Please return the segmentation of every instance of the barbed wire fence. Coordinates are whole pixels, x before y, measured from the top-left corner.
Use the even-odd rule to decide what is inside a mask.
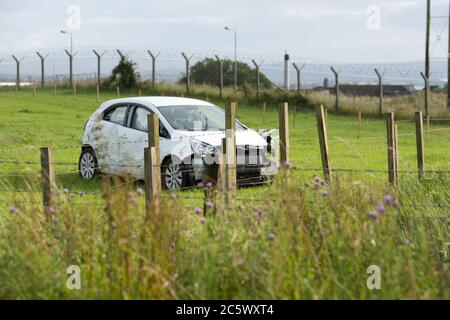
[[[319,134],[319,139],[294,139],[290,140],[297,146],[302,143],[307,143],[310,147],[312,143],[319,145],[322,156],[322,160],[319,156],[313,157],[302,157],[289,162],[287,169],[292,173],[320,175],[322,172],[326,178],[326,172],[336,174],[367,174],[371,176],[380,175],[388,175],[395,169],[396,174],[408,176],[420,174],[423,168],[413,169],[409,168],[401,169],[397,167],[393,169],[330,167],[328,160],[324,161],[322,152],[325,144],[332,143],[338,144],[343,143],[350,145],[355,143],[369,140],[378,141],[386,140],[387,136],[354,137],[356,138],[334,136],[329,141],[326,133],[324,137]],[[43,178],[41,173],[32,170],[25,173],[4,172],[0,173],[0,194],[42,192],[28,187],[20,189],[10,185],[10,180],[19,179],[26,180],[31,178],[36,179]],[[45,164],[65,169],[56,171],[55,176],[79,174],[78,162],[52,161]],[[36,167],[43,166],[42,161],[0,158],[0,165],[25,166],[32,166]],[[69,196],[81,197],[87,195],[104,195],[105,190],[78,190],[58,189],[58,191]],[[318,118],[317,128],[321,129],[318,123],[323,122],[325,127],[336,128],[347,126],[356,127],[357,122],[334,122]],[[428,175],[438,175],[446,177],[450,174],[450,168],[427,168],[424,172]],[[146,164],[135,165],[127,163],[111,163],[106,166],[119,167],[125,169],[142,169]],[[410,208],[417,207],[447,209],[450,204],[441,204],[423,205],[409,204]],[[237,179],[237,184],[258,184],[271,183],[262,181],[253,182],[254,177]],[[416,121],[416,132],[397,132],[395,138],[397,142],[396,149],[398,148],[398,137],[416,136],[417,141],[417,118]],[[450,125],[422,131],[427,134],[450,131]],[[180,193],[180,198],[188,200],[201,200],[205,201],[205,197]],[[264,202],[263,199],[253,198],[242,198],[236,197],[236,202]],[[141,144],[144,149],[150,139],[135,140],[126,143]],[[23,200],[11,199],[12,200],[0,200],[1,204],[13,205]],[[383,125],[384,121],[378,120],[369,120],[364,123],[370,125]],[[53,148],[63,151],[77,147],[70,145],[64,145]],[[312,160],[316,163],[322,162],[322,166],[313,167],[304,165]],[[33,198],[22,202],[30,204],[43,204]],[[429,119],[433,122],[444,123],[450,122],[450,119]],[[418,142],[402,145],[402,147],[418,147]],[[289,136],[283,138],[279,141],[279,145],[289,145],[284,139],[289,139]],[[132,179],[114,187],[136,182],[140,179]],[[309,129],[315,126],[297,126],[295,130]],[[280,121],[280,128],[287,125],[287,119]],[[398,120],[396,124],[411,122],[411,120]],[[92,205],[105,206],[100,202],[92,202]],[[197,186],[189,186],[180,190],[195,188]],[[380,147],[387,148],[384,143]],[[283,163],[281,155],[279,163]],[[205,135],[214,134],[205,132]],[[104,169],[102,166],[95,169]],[[91,201],[85,204],[90,205]],[[361,160],[365,158],[361,155]],[[395,182],[390,180],[391,184]]]
[[[419,85],[422,83],[420,73],[423,69],[421,65],[414,63],[339,63],[311,58],[292,57],[291,61],[304,65],[301,72],[309,75],[313,79],[310,83],[320,83],[323,78],[332,78],[329,67],[334,66],[339,70],[344,82],[359,82],[363,79],[371,83],[376,83],[378,77],[374,72],[374,68],[385,71],[385,83],[411,83]],[[94,51],[101,52],[102,77],[106,77],[111,70],[121,58],[118,49],[125,56],[136,62],[143,79],[151,79],[152,73],[152,60],[147,48],[113,48],[109,47],[87,48],[78,48],[74,59],[74,78],[78,80],[97,79],[97,57]],[[41,63],[44,63],[45,77],[48,81],[64,81],[68,79],[69,62],[63,48],[52,48],[18,53],[14,54],[20,61],[22,68],[26,67],[27,72],[23,72],[23,77],[30,81],[38,81],[42,78],[40,72]],[[157,81],[175,82],[185,76],[184,65],[184,60],[181,53],[185,52],[188,56],[192,56],[191,65],[206,58],[215,59],[216,54],[222,59],[233,59],[233,54],[226,52],[219,53],[211,51],[194,51],[179,49],[156,48],[151,51],[158,54],[156,61],[156,75]],[[239,54],[238,59],[252,67],[252,59],[265,62],[260,69],[275,83],[282,83],[284,64],[281,56],[258,54]],[[443,83],[447,79],[446,55],[432,57],[430,82]],[[0,78],[14,80],[16,76],[16,61],[12,54],[0,56]],[[436,40],[437,45],[433,48],[433,52],[442,46],[443,37],[439,34],[440,40]],[[294,76],[295,68],[290,68],[289,73]],[[40,57],[45,57],[44,62]]]

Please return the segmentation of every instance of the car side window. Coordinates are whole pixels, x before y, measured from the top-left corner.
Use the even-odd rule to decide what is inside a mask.
[[[150,113],[149,111],[145,109],[137,106],[133,114],[133,118],[132,118],[130,127],[134,129],[146,132],[148,132],[147,119],[148,114]],[[160,137],[169,139],[170,138],[170,134],[169,133],[161,121],[160,119],[159,122],[159,129]]]
[[[127,106],[120,106],[122,107],[117,107],[109,110],[105,113],[104,118],[104,120],[123,125],[124,123],[127,111]]]
[[[142,131],[146,131],[148,130],[147,125],[147,116],[149,113],[149,111],[143,108],[139,107],[135,109],[133,117],[131,124],[131,128]]]

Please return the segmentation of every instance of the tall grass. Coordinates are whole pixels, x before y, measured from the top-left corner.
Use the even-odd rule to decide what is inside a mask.
[[[317,178],[288,183],[279,177],[261,200],[238,200],[233,208],[215,213],[195,214],[193,209],[185,206],[183,192],[164,196],[160,213],[145,214],[143,198],[132,183],[106,178],[104,184],[104,199],[101,203],[83,202],[81,197],[60,192],[55,215],[48,219],[39,204],[30,203],[26,195],[14,195],[14,208],[0,210],[0,297],[10,299],[44,298],[157,299],[367,299],[450,298],[449,245],[449,178],[444,176],[420,184],[406,180],[395,190],[379,183],[371,184],[359,182],[351,177],[337,178],[331,185]],[[77,264],[81,269],[82,287],[79,291],[66,288],[66,267]],[[381,290],[369,290],[366,285],[367,269],[372,264],[381,268]],[[386,194],[391,194],[396,200],[386,200],[384,214],[379,206]],[[369,215],[378,206],[379,213]]]
[[[411,118],[416,111],[424,111],[424,105],[425,101],[423,92],[418,92],[408,95],[384,98],[384,112],[395,112],[396,116],[403,118]],[[343,95],[340,97],[340,108],[342,112],[350,114],[356,114],[360,111],[367,116],[379,116],[379,97]],[[446,118],[450,117],[450,111],[447,107],[447,98],[445,93],[440,91],[430,93],[430,103],[429,108],[431,117],[437,118],[442,117]],[[324,104],[330,111],[334,111],[335,101],[335,96],[324,91],[306,91],[306,97],[314,104]]]

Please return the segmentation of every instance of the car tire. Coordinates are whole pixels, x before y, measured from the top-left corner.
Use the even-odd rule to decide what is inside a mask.
[[[82,178],[86,180],[91,180],[95,178],[95,176],[97,176],[99,172],[98,167],[98,162],[95,154],[92,148],[84,148],[80,156],[78,166],[79,173]]]
[[[171,158],[167,158],[161,166],[161,182],[163,190],[175,190],[185,188],[191,186],[192,184],[191,174],[193,173],[193,167],[182,163],[175,163]]]

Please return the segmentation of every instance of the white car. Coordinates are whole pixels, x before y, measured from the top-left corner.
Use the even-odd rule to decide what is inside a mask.
[[[111,100],[104,103],[94,112],[85,125],[82,143],[82,150],[79,161],[79,171],[82,178],[92,180],[97,173],[116,175],[128,174],[138,179],[144,179],[144,148],[148,147],[147,118],[148,113],[155,113],[159,116],[160,136],[160,150],[162,186],[167,189],[179,189],[193,185],[202,178],[207,164],[215,160],[221,149],[221,141],[225,136],[225,112],[220,108],[210,103],[196,99],[173,97],[138,97]],[[259,134],[236,120],[237,170],[238,184],[253,184],[271,180],[275,172],[275,164],[268,155],[273,149],[270,136]]]

